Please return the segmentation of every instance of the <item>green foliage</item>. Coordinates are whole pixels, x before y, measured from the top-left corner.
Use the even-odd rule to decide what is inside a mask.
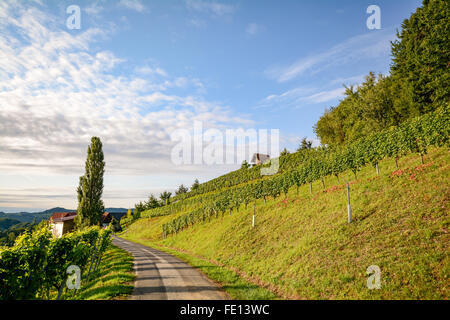
[[[250,164],[245,160],[244,160],[241,165],[241,170],[245,170],[249,168],[250,166]]]
[[[88,147],[87,158],[85,165],[85,175],[79,178],[79,186],[77,190],[78,200],[78,205],[76,221],[78,228],[95,225],[100,225],[101,221],[101,217],[104,211],[104,204],[101,198],[103,191],[103,179],[105,163],[102,148],[102,143],[98,137],[93,137],[91,140],[91,145]]]
[[[174,201],[181,201],[185,203],[187,199],[198,196],[220,191],[226,188],[232,187],[234,186],[263,178],[265,176],[261,176],[261,166],[256,166],[244,170],[240,169],[229,173],[204,183],[200,184],[192,190],[186,194],[178,195],[173,198]],[[298,166],[313,154],[318,152],[314,149],[307,148],[295,153],[287,153],[280,155],[279,162],[280,164],[279,171],[282,172],[286,171]],[[268,166],[268,164],[262,166]]]
[[[327,110],[315,125],[314,130],[323,145],[340,145],[351,142],[370,135],[374,132],[379,132],[393,126],[397,126],[404,121],[433,111],[449,103],[450,99],[450,74],[449,70],[450,52],[450,8],[449,1],[443,0],[425,0],[422,7],[417,9],[411,17],[403,22],[401,31],[397,35],[398,39],[392,43],[392,54],[393,58],[390,76],[369,74],[360,86],[346,88],[345,97],[337,106]]]
[[[58,290],[64,283],[67,277],[66,271],[68,266],[77,265],[82,270],[88,266],[90,258],[94,258],[98,261],[110,243],[111,231],[106,229],[101,230],[97,227],[92,227],[77,232],[66,234],[60,238],[53,239],[48,226],[43,225],[32,233],[26,232],[17,238],[13,247],[0,251],[0,299],[6,300],[13,299],[17,300],[30,299],[49,298],[51,290]]]
[[[300,145],[297,150],[298,151],[309,149],[313,148],[312,147],[312,141],[308,141],[306,137],[304,137],[301,141]]]
[[[171,216],[137,220],[123,236],[130,240],[155,247],[159,245],[176,250],[192,257],[201,257],[208,261],[215,261],[223,269],[235,270],[242,275],[250,275],[254,284],[263,285],[279,295],[281,299],[444,299],[449,296],[448,275],[448,232],[448,195],[450,191],[450,156],[448,147],[430,147],[425,165],[419,165],[420,161],[418,154],[409,154],[401,158],[400,170],[396,170],[394,159],[390,157],[379,162],[381,173],[378,177],[370,164],[358,171],[358,180],[351,179],[352,173],[348,170],[339,175],[341,182],[337,183],[335,176],[325,178],[326,189],[321,191],[321,181],[313,182],[314,195],[309,195],[309,185],[304,185],[297,196],[295,188],[290,188],[286,202],[281,198],[256,201],[255,223],[252,227],[253,201],[248,209],[224,218],[206,220],[164,239],[161,232],[162,225],[187,212],[179,212]],[[373,264],[380,266],[382,273],[382,290],[368,290],[366,268]],[[350,183],[353,220],[352,224],[347,224],[347,194],[345,184],[348,178]]]
[[[182,184],[181,184],[175,192],[176,195],[179,195],[184,194],[188,192],[188,188],[186,187]]]
[[[160,194],[160,198],[163,205],[168,205],[170,202],[170,200],[172,193],[167,191],[164,191],[164,192]]]
[[[113,232],[121,232],[122,230],[121,226],[118,220],[113,217],[111,221],[111,227]]]
[[[0,231],[2,230],[6,230],[15,225],[19,224],[20,222],[19,220],[8,218],[0,218]]]
[[[438,106],[448,102],[450,97],[450,75],[449,71],[450,51],[450,43],[449,39],[450,29],[450,3],[445,0],[425,0],[422,7],[418,8],[414,14],[402,23],[402,30],[397,34],[398,40],[394,41],[392,45],[393,62],[391,67],[393,80],[402,85],[400,87],[410,99],[411,108],[417,114],[422,114],[433,110]]]
[[[21,222],[17,220],[8,218],[0,218],[0,246],[4,245],[5,246],[10,246],[14,245],[15,238],[28,231],[30,231],[38,225],[35,221],[31,222]]]
[[[84,283],[79,290],[77,290],[75,295],[71,292],[62,295],[61,299],[86,300],[106,300],[124,298],[132,293],[133,289],[132,283],[135,278],[133,267],[133,258],[131,254],[126,251],[115,246],[111,245],[105,253],[101,264],[95,274],[95,277]]]
[[[286,156],[286,155],[290,154],[290,153],[285,147],[280,153],[280,157]]]
[[[290,167],[286,165],[281,173],[256,182],[223,190],[204,198],[204,204],[192,211],[178,217],[162,226],[164,238],[173,233],[177,233],[184,228],[199,222],[216,217],[218,212],[223,214],[228,210],[232,210],[257,199],[271,197],[276,199],[282,192],[286,195],[291,187],[296,186],[297,190],[301,185],[315,181],[331,175],[338,177],[340,173],[350,169],[356,176],[359,170],[367,164],[375,165],[384,158],[388,157],[404,155],[411,153],[425,154],[428,147],[433,146],[439,147],[449,146],[450,128],[450,104],[432,113],[419,117],[403,123],[398,127],[394,127],[361,139],[345,147],[333,148],[317,148],[307,153],[299,152],[293,155],[302,159],[292,162],[301,164],[297,167]],[[151,216],[157,216],[154,210]],[[164,212],[170,215],[170,210]]]
[[[198,179],[196,179],[191,187],[191,191],[192,190],[194,191],[198,189],[200,184],[199,183]]]

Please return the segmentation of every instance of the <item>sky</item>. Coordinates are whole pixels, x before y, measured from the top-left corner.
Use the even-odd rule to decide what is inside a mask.
[[[135,203],[164,190],[172,191],[181,184],[190,186],[196,178],[203,182],[238,168],[241,158],[233,164],[175,164],[171,157],[176,142],[171,135],[175,132],[194,133],[194,123],[201,123],[204,129],[213,129],[223,133],[229,129],[279,130],[279,147],[294,151],[303,136],[320,145],[312,128],[326,109],[338,104],[343,97],[344,86],[359,85],[370,71],[387,75],[391,60],[390,45],[402,23],[422,2],[412,0],[380,1],[332,0],[290,1],[247,0],[233,1],[180,0],[114,0],[13,1],[0,1],[0,212],[37,211],[57,206],[75,209],[79,176],[83,175],[87,149],[92,136],[101,137],[106,164],[103,199],[107,207],[133,207]],[[371,4],[380,7],[381,29],[368,29],[366,22],[371,15],[365,11]],[[73,12],[67,8],[76,4],[80,9],[80,28],[69,28]]]

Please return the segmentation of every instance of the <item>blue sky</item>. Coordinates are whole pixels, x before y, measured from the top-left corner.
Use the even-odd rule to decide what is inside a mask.
[[[202,120],[207,127],[220,129],[233,128],[280,129],[280,146],[293,150],[304,135],[317,142],[312,128],[326,108],[337,104],[342,97],[343,85],[359,84],[369,71],[387,74],[390,62],[390,43],[404,18],[408,18],[422,2],[409,0],[385,1],[203,1],[197,0],[175,1],[43,1],[5,1],[0,6],[0,211],[37,210],[58,205],[72,208],[76,207],[75,189],[83,168],[87,145],[91,136],[99,135],[104,143],[107,171],[105,178],[105,202],[107,206],[131,206],[152,192],[157,194],[166,188],[172,190],[181,183],[190,185],[194,179],[207,180],[238,166],[174,166],[170,162],[170,132],[176,129],[191,129],[193,121]],[[81,30],[68,30],[66,7],[75,3],[81,7]],[[369,30],[366,25],[368,5],[377,4],[381,10],[381,30]]]

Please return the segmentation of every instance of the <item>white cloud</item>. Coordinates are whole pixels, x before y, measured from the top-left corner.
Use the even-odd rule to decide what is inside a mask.
[[[141,0],[120,0],[119,5],[119,6],[127,8],[141,13],[146,11],[147,9],[143,3],[142,4]]]
[[[0,172],[28,175],[82,175],[87,146],[92,136],[99,136],[103,142],[108,175],[150,175],[160,173],[177,177],[210,174],[224,169],[197,167],[176,167],[170,163],[170,151],[174,144],[169,138],[172,131],[179,128],[191,129],[195,120],[204,121],[206,127],[229,128],[252,125],[251,121],[231,113],[228,107],[208,101],[199,96],[172,94],[166,90],[171,87],[182,86],[201,88],[203,83],[195,78],[170,76],[163,68],[141,66],[136,71],[156,73],[157,79],[143,77],[139,72],[116,72],[117,67],[126,68],[125,60],[108,51],[91,49],[98,46],[97,40],[106,35],[99,29],[88,29],[74,35],[60,28],[53,17],[34,8],[24,8],[18,3],[13,4],[2,2],[0,6]],[[13,181],[0,179],[0,191],[3,184]],[[104,192],[112,192],[107,186]]]
[[[99,5],[98,1],[96,1],[91,4],[92,5],[87,6],[84,10],[87,14],[94,16],[98,16],[104,9],[101,5]]]
[[[263,30],[263,27],[255,23],[249,23],[246,28],[246,33],[251,36],[255,35]]]
[[[155,74],[163,77],[167,77],[168,76],[167,72],[163,69],[159,67],[154,67],[154,68],[147,66],[141,66],[136,68],[136,72],[147,75],[151,75]]]
[[[195,11],[209,14],[217,16],[222,16],[229,15],[235,12],[236,7],[230,4],[221,3],[214,1],[192,0],[186,0],[186,5],[188,9]]]
[[[279,94],[272,94],[263,99],[254,109],[269,108],[272,110],[277,110],[287,108],[297,109],[310,104],[322,103],[338,99],[344,97],[345,90],[343,87],[326,90],[320,90],[316,88],[308,87],[298,87]]]
[[[323,52],[301,58],[295,62],[287,66],[277,66],[268,68],[265,72],[268,77],[274,79],[279,82],[287,82],[303,75],[308,72],[312,74],[325,70],[331,66],[342,65],[350,62],[354,62],[363,58],[374,58],[390,53],[390,41],[395,38],[395,30],[386,29],[380,31],[368,33],[353,37],[339,44],[332,47],[328,50]]]

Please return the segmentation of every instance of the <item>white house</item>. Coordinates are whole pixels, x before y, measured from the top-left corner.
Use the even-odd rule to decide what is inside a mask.
[[[254,165],[258,165],[263,164],[269,161],[270,161],[270,156],[265,154],[255,153],[252,158],[251,163]]]
[[[50,218],[50,222],[53,236],[58,238],[62,237],[62,235],[71,231],[74,229],[75,224],[74,220],[77,214],[76,212],[57,212],[59,213],[54,213]]]

